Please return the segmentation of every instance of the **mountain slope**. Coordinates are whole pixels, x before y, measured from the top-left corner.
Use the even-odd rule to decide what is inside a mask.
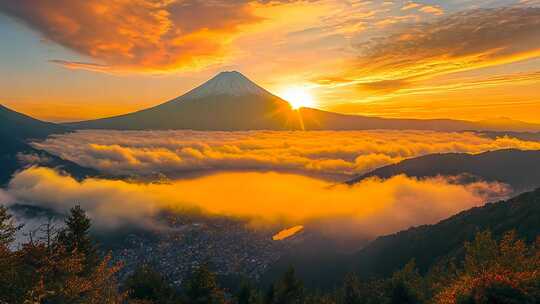
[[[524,193],[512,199],[489,204],[462,212],[434,225],[426,225],[413,228],[390,235],[377,238],[355,254],[344,254],[336,252],[332,255],[327,252],[319,255],[311,253],[306,261],[300,254],[294,252],[287,256],[282,258],[269,269],[262,279],[263,284],[273,281],[292,264],[300,278],[310,286],[319,288],[328,289],[339,285],[346,274],[353,272],[364,278],[389,276],[395,271],[401,268],[413,258],[422,273],[440,259],[451,257],[462,258],[464,242],[472,240],[476,232],[488,229],[493,233],[495,237],[499,237],[506,231],[515,230],[520,238],[532,241],[540,235],[540,189],[530,192]],[[322,264],[325,273],[320,274],[315,271]]]
[[[309,108],[302,108],[297,111],[293,110],[288,102],[268,92],[238,72],[222,72],[207,82],[180,97],[154,107],[136,112],[113,117],[79,122],[67,123],[66,125],[77,129],[158,130],[174,129],[213,130],[223,130],[227,131],[242,130],[333,130],[408,129],[448,131],[481,130],[504,131],[540,131],[540,125],[504,121],[503,125],[490,121],[474,122],[446,119],[421,120],[417,119],[391,119],[340,114]]]
[[[336,130],[364,130],[381,129],[402,130],[406,129],[421,130],[446,131],[485,131],[500,132],[504,131],[525,132],[532,132],[540,130],[540,124],[535,124],[516,121],[501,123],[497,121],[488,120],[476,122],[450,119],[399,119],[340,114],[311,108],[303,108],[298,111],[300,111],[304,126],[306,130],[323,130],[327,129]]]
[[[46,137],[51,134],[56,133],[62,133],[69,130],[64,126],[38,120],[31,117],[12,110],[4,106],[0,105],[0,139],[4,140],[18,140],[37,139]]]
[[[425,271],[437,260],[445,256],[459,256],[464,242],[472,240],[476,232],[488,229],[496,236],[500,236],[506,231],[515,230],[520,237],[533,242],[540,234],[540,189],[525,193],[506,201],[502,201],[471,209],[449,218],[435,225],[427,225],[414,228],[391,235],[378,238],[362,250],[353,256],[354,265],[352,265],[355,270],[364,276],[381,275],[388,275],[395,270],[401,267],[414,258],[420,270]]]
[[[22,169],[27,166],[38,163],[25,161],[23,155],[29,155],[41,165],[63,169],[76,177],[83,177],[89,175],[98,175],[97,171],[82,167],[72,162],[60,158],[43,151],[38,150],[30,146],[27,142],[34,139],[41,139],[53,134],[66,132],[70,130],[64,126],[41,121],[17,112],[0,105],[0,187],[8,182],[13,174],[18,170]]]
[[[69,126],[80,129],[111,129],[132,130],[157,129],[232,130],[250,130],[265,129],[276,130],[299,129],[297,116],[287,102],[261,88],[238,72],[222,72],[207,82],[184,95],[165,103],[152,108],[133,113],[110,118],[67,124]]]
[[[475,176],[488,181],[496,181],[503,182],[510,185],[518,192],[523,191],[528,191],[540,187],[540,151],[524,151],[511,149],[503,150],[491,151],[479,154],[456,153],[432,154],[406,160],[396,164],[383,167],[353,179],[347,182],[349,184],[354,184],[366,178],[376,176],[382,178],[389,178],[395,175],[402,174],[417,178],[431,177],[439,175],[453,176],[463,174],[467,174]]]

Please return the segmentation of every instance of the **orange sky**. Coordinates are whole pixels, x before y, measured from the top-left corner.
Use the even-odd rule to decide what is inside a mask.
[[[148,107],[178,96],[223,70],[238,70],[275,94],[282,95],[292,87],[300,87],[312,94],[316,107],[338,112],[391,117],[482,119],[504,117],[540,123],[540,18],[540,3],[536,0],[365,1],[361,0],[266,1],[262,0],[211,1],[193,0],[62,0],[38,3],[28,0],[7,0],[0,3],[0,40],[9,42],[1,45],[0,64],[2,72],[0,84],[0,103],[43,119],[57,121],[79,120],[120,114]]]

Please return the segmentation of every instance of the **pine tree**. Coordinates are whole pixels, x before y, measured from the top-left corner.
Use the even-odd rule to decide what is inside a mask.
[[[87,216],[84,210],[78,205],[71,209],[68,217],[65,221],[66,227],[60,234],[59,237],[60,242],[65,248],[67,252],[72,252],[76,251],[84,256],[84,272],[88,273],[92,271],[93,268],[97,266],[98,260],[97,251],[92,240],[91,239],[89,233],[91,226],[91,221]]]
[[[16,231],[21,228],[16,226],[11,215],[8,212],[7,208],[0,206],[0,303],[11,303],[22,296],[24,294],[24,290],[20,286],[20,280],[18,279],[20,276],[19,257],[16,252],[13,252],[9,247],[15,239]]]
[[[185,295],[187,298],[188,303],[197,304],[218,304],[225,303],[223,292],[219,288],[217,284],[215,274],[210,271],[207,265],[202,266],[197,268],[186,283],[185,291]]]
[[[269,287],[264,296],[264,300],[263,303],[266,304],[271,304],[275,303],[275,293],[276,289],[275,284],[272,283]]]
[[[144,265],[136,270],[131,276],[127,278],[124,287],[128,292],[131,299],[151,301],[157,303],[173,303],[175,296],[174,291],[170,285],[163,276],[148,266]]]
[[[423,286],[422,278],[416,268],[414,261],[411,261],[405,265],[403,269],[394,273],[389,283],[389,293],[390,303],[395,304],[413,304],[422,303],[422,296]]]
[[[360,304],[362,295],[361,297],[360,283],[357,277],[353,274],[348,274],[350,275],[347,275],[344,282],[343,293],[343,304]]]
[[[275,301],[276,304],[296,304],[303,303],[304,299],[304,289],[303,285],[301,281],[297,279],[295,271],[293,267],[290,267],[285,273],[283,277],[277,286]]]
[[[22,227],[17,227],[14,223],[12,216],[4,206],[0,206],[0,247],[6,247],[10,245],[15,239],[15,233]]]
[[[259,296],[256,289],[248,282],[245,280],[243,280],[240,286],[240,288],[237,295],[237,303],[240,304],[254,304],[259,303]]]

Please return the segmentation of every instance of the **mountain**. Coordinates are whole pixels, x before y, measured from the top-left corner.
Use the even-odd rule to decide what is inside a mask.
[[[305,260],[297,253],[293,252],[287,256],[282,258],[269,269],[262,279],[263,284],[271,282],[286,270],[290,265],[294,266],[299,277],[311,287],[329,289],[340,284],[343,277],[348,273],[353,272],[364,278],[381,277],[387,277],[410,261],[414,259],[421,272],[425,272],[436,262],[446,258],[456,258],[460,260],[463,256],[463,243],[472,240],[477,232],[489,229],[495,237],[500,237],[504,233],[511,230],[515,230],[520,238],[533,242],[540,234],[540,189],[530,192],[524,193],[512,199],[488,204],[465,211],[433,225],[426,225],[413,228],[390,235],[380,237],[370,243],[362,249],[352,254],[335,253],[331,256],[327,251],[319,255],[312,253]],[[318,273],[316,269],[322,265],[325,273]]]
[[[502,131],[513,130],[519,132],[537,132],[539,124],[533,124],[511,119],[504,117],[498,118],[478,121],[477,124],[484,126],[484,130]]]
[[[5,140],[16,140],[39,139],[44,138],[53,133],[62,133],[69,130],[64,126],[38,120],[31,117],[12,110],[0,104],[0,139]]]
[[[336,130],[371,130],[375,129],[400,130],[410,129],[419,130],[450,131],[483,130],[484,127],[476,123],[472,122],[448,119],[428,119],[424,120],[418,119],[395,119],[354,115],[348,115],[336,113],[310,108],[301,108],[299,111],[303,120],[304,126],[306,130],[323,130],[327,129]]]
[[[421,271],[426,271],[428,267],[441,258],[447,256],[459,257],[462,252],[463,242],[472,240],[476,232],[488,229],[496,236],[501,236],[505,231],[515,230],[520,237],[530,242],[534,241],[540,234],[540,189],[530,192],[524,193],[512,199],[489,204],[468,210],[444,220],[437,224],[417,227],[391,235],[378,238],[353,256],[354,268],[364,276],[379,275],[386,275],[401,267],[409,261],[414,258]]]
[[[240,73],[234,71],[220,73],[205,83],[181,96],[157,106],[136,112],[113,117],[87,121],[67,123],[66,125],[77,129],[158,130],[174,129],[217,130],[231,131],[238,130],[333,130],[408,129],[448,131],[480,130],[493,131],[540,131],[540,125],[506,121],[501,125],[495,121],[472,122],[447,119],[432,119],[428,120],[412,119],[392,119],[340,114],[309,108],[302,108],[297,111],[293,110],[288,102],[272,94],[256,84]]]
[[[77,177],[82,177],[90,175],[96,175],[99,173],[92,169],[82,167],[72,162],[65,160],[41,150],[37,150],[27,143],[31,140],[42,139],[52,134],[68,132],[70,130],[64,126],[38,120],[26,115],[22,114],[0,105],[0,186],[8,182],[14,173],[30,165],[39,163],[40,165],[62,169]]]
[[[265,129],[276,130],[299,129],[297,116],[287,102],[263,89],[238,72],[222,72],[204,84],[181,96],[158,106],[133,113],[114,117],[67,124],[68,126],[80,129],[112,129],[131,130],[154,129],[183,129],[206,130],[250,130]]]
[[[385,179],[400,174],[404,174],[408,176],[420,178],[438,176],[436,175],[453,176],[465,174],[488,181],[498,181],[511,185],[516,192],[529,191],[540,186],[540,151],[526,151],[510,149],[503,150],[491,151],[479,154],[456,153],[434,154],[427,155],[405,160],[396,164],[382,167],[361,176],[355,178],[347,182],[349,184],[354,184],[366,178],[376,176]]]

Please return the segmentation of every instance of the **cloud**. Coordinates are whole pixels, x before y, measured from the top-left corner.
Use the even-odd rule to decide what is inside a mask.
[[[428,13],[436,15],[442,15],[444,14],[444,10],[437,6],[426,5],[419,9],[421,12]]]
[[[387,84],[395,84],[395,90],[399,89],[400,82],[408,86],[412,80],[424,79],[439,75],[475,69],[523,60],[540,56],[540,7],[511,7],[487,8],[461,11],[425,22],[419,22],[395,29],[385,36],[378,35],[357,44],[359,55],[352,64],[354,68],[345,73],[341,78],[352,79],[351,83],[366,87],[375,87]],[[437,14],[442,14],[437,7],[425,6],[420,10]],[[333,77],[322,77],[325,79]]]
[[[440,6],[434,5],[424,5],[414,2],[408,2],[401,9],[401,10],[405,11],[413,9],[416,9],[422,12],[436,15],[440,15],[444,14],[444,10],[439,7]]]
[[[89,58],[94,62],[80,62],[57,59],[53,62],[72,68],[106,72],[111,71],[146,71],[153,72],[202,67],[219,62],[227,55],[227,48],[230,42],[239,32],[241,27],[262,21],[253,12],[253,6],[264,1],[237,0],[233,1],[175,0],[63,0],[51,1],[8,0],[0,2],[0,12],[16,18],[38,32],[46,39],[72,50]]]
[[[375,168],[398,162],[404,159],[433,153],[462,152],[476,153],[507,148],[526,149],[540,149],[540,143],[524,141],[507,137],[493,139],[467,132],[462,133],[423,131],[327,131],[299,132],[260,131],[238,132],[205,132],[181,130],[177,131],[81,131],[73,133],[53,136],[42,142],[34,143],[34,147],[44,150],[87,167],[91,167],[112,175],[151,175],[159,172],[175,178],[182,173],[206,171],[235,170],[273,170],[332,176],[337,179],[345,178],[351,175],[364,173]]]
[[[216,215],[246,220],[255,228],[272,227],[277,224],[290,226],[299,225],[322,232],[336,235],[352,233],[371,236],[389,233],[416,225],[433,223],[468,208],[484,204],[487,200],[503,197],[508,194],[508,188],[501,184],[480,182],[466,185],[455,185],[443,178],[419,180],[399,175],[385,181],[376,179],[366,180],[354,186],[336,185],[320,180],[298,175],[272,173],[223,173],[190,180],[180,180],[165,184],[142,184],[116,180],[90,179],[79,181],[46,168],[31,168],[17,174],[10,182],[7,192],[19,201],[50,208],[63,213],[75,204],[81,204],[93,219],[98,229],[116,228],[120,225],[152,225],[152,219],[163,210],[182,212],[198,210],[208,215]]]

